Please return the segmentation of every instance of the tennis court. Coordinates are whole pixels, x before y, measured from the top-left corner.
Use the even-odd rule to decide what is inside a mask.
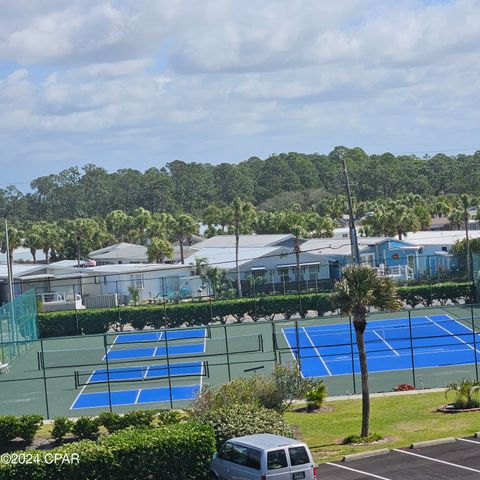
[[[330,395],[358,394],[361,385],[354,329],[348,317],[332,316],[311,318],[193,326],[170,329],[147,330],[52,338],[29,342],[28,347],[12,363],[8,372],[0,375],[0,414],[21,414],[40,413],[47,417],[89,414],[95,415],[106,410],[122,413],[136,409],[155,408],[186,408],[204,385],[220,385],[232,379],[261,373],[268,375],[277,364],[292,365],[299,359],[302,375],[321,377],[327,385]],[[480,309],[468,306],[449,306],[391,313],[381,312],[369,314],[365,338],[369,364],[369,381],[372,392],[391,391],[397,384],[410,383],[418,388],[439,387],[463,378],[477,378],[479,374],[477,358],[480,337],[476,333],[480,318]]]
[[[369,322],[365,331],[365,342],[369,372],[381,372],[411,369],[413,364],[418,368],[473,364],[478,353],[477,343],[480,339],[479,335],[466,325],[446,314],[389,319]],[[295,359],[300,358],[301,372],[306,377],[318,377],[351,374],[360,370],[356,343],[349,323],[339,324],[311,326],[297,328],[284,328],[283,333]]]

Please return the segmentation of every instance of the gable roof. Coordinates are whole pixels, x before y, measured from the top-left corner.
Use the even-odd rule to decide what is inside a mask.
[[[277,245],[282,242],[295,238],[292,234],[256,234],[252,235],[239,235],[239,246],[243,248],[252,248],[269,247]],[[199,250],[206,248],[231,248],[235,247],[235,235],[217,235],[197,244],[193,246],[194,249]]]
[[[195,258],[205,258],[209,265],[229,270],[236,268],[235,253],[235,248],[205,248],[199,251],[185,259],[185,264],[195,265]],[[243,247],[239,249],[239,266],[242,266],[258,258],[269,255],[273,255],[291,251],[291,249],[275,246],[271,246],[269,247],[255,247],[245,248]]]
[[[132,261],[147,261],[147,246],[125,243],[120,243],[114,245],[108,246],[98,250],[90,252],[88,256],[92,259],[101,261],[104,260],[111,260],[127,258]]]

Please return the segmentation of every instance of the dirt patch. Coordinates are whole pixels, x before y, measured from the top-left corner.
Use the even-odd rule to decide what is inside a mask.
[[[336,406],[323,406],[318,409],[310,411],[306,409],[308,408],[307,407],[303,407],[297,408],[291,411],[297,413],[317,414],[331,412],[336,410]]]

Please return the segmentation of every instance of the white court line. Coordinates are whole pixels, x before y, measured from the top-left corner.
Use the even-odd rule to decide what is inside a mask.
[[[454,337],[462,343],[466,345],[471,349],[475,351],[475,348],[456,335],[455,334],[433,320],[430,317],[426,316],[425,317],[439,328],[443,330],[448,333],[452,336]],[[480,352],[477,348],[477,353],[480,353]]]
[[[137,404],[138,403],[138,399],[139,399],[141,393],[141,389],[139,389],[135,400],[134,404]]]
[[[202,360],[201,364],[200,377],[200,392],[201,392],[203,384],[203,379],[205,364]]]
[[[142,379],[146,379],[148,375],[148,372],[150,368],[150,366],[147,366],[145,373],[146,374],[144,374]]]
[[[308,340],[314,349],[323,365],[330,377],[332,374],[322,357],[319,352],[317,348],[312,341],[305,328],[306,327],[302,327],[303,330]]]
[[[357,473],[369,476],[370,477],[375,478],[381,480],[392,480],[392,479],[367,472],[349,467],[329,462],[326,462],[327,465],[329,465],[344,469]]]
[[[295,363],[298,365],[299,361],[299,359],[297,359],[294,353],[293,348],[290,343],[288,339],[285,330],[287,329],[283,328],[282,331],[282,333],[289,348],[289,350],[293,358]],[[306,378],[305,377],[303,373],[300,368],[300,374],[302,378]],[[298,347],[299,355],[300,353],[299,349]]]
[[[81,395],[84,391],[88,383],[89,382],[87,382],[80,391],[76,398],[75,399],[70,408],[71,411],[78,400]]]
[[[393,451],[394,451],[405,454],[414,456],[435,462],[447,465],[466,470],[478,473],[480,473],[480,470],[465,466],[453,463],[438,459],[426,456],[411,452],[403,450],[397,449],[393,449]]]
[[[372,329],[371,331],[388,347],[398,356],[400,356],[400,355],[389,343],[374,330]]]

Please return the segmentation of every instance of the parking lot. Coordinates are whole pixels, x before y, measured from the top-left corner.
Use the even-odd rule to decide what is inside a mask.
[[[344,462],[330,462],[319,466],[316,477],[320,480],[367,480],[371,479],[390,480],[443,479],[447,480],[460,479],[480,479],[480,439],[470,437],[468,438],[460,438],[450,443],[413,449],[409,448],[399,449],[394,449],[383,455]]]

